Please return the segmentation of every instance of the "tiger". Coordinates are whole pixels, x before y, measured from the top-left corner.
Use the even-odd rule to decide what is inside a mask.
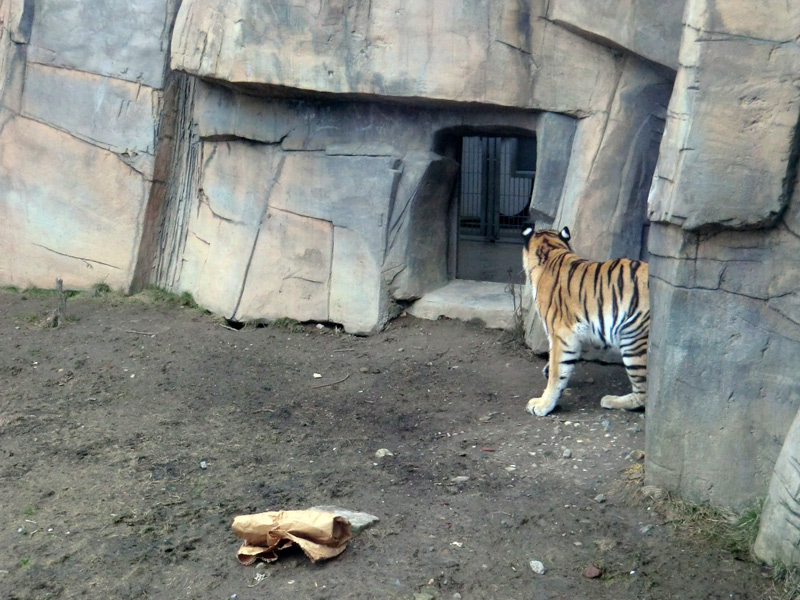
[[[522,231],[524,242],[522,259],[526,278],[531,287],[534,303],[545,328],[549,343],[549,360],[544,369],[547,384],[542,396],[529,399],[526,410],[534,415],[545,416],[555,408],[574,368],[581,356],[584,342],[603,348],[614,347],[620,351],[632,389],[631,393],[621,396],[606,395],[601,400],[602,408],[634,410],[646,404],[647,358],[650,316],[648,274],[648,263],[625,259],[595,262],[584,259],[573,253],[569,244],[571,236],[567,226],[559,232],[551,230],[535,230],[531,225]]]

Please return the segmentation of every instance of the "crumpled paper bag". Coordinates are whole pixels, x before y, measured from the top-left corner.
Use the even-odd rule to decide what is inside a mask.
[[[345,550],[347,541],[351,538],[351,524],[346,518],[329,513],[313,510],[288,510],[236,516],[232,526],[235,534],[245,541],[236,553],[239,560],[243,565],[251,565],[258,559],[270,562],[277,560],[277,552],[295,542],[312,561],[333,558]]]

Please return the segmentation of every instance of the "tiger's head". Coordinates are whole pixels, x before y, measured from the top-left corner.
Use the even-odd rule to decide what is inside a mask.
[[[547,230],[542,230],[536,231],[532,225],[529,225],[521,232],[524,239],[523,254],[523,262],[526,272],[535,267],[544,264],[547,260],[551,252],[559,249],[571,252],[571,248],[569,244],[571,237],[568,227],[563,227],[561,231]],[[535,261],[530,258],[535,256]]]

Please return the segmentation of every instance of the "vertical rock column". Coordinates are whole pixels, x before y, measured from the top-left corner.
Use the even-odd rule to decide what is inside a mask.
[[[753,549],[756,555],[767,563],[800,566],[800,410],[795,418],[778,459],[769,489],[769,494],[762,512],[760,530]]]
[[[650,231],[651,313],[646,468],[648,482],[689,499],[741,508],[764,494],[781,446],[800,404],[796,370],[800,360],[800,212],[795,184],[798,163],[800,98],[800,45],[795,41],[800,27],[800,4],[772,1],[747,6],[728,1],[688,0],[678,72],[649,201]]]

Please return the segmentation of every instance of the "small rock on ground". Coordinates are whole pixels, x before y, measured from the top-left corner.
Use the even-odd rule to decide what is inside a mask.
[[[602,570],[596,566],[592,564],[587,566],[582,572],[582,576],[586,578],[598,578],[602,576]]]
[[[331,513],[348,519],[351,525],[351,530],[353,534],[359,533],[379,521],[379,517],[363,512],[358,512],[331,505],[324,505],[322,506],[315,506],[309,509],[324,512]]]
[[[544,574],[546,571],[546,569],[541,561],[535,560],[531,560],[530,565],[531,569],[537,574]]]

